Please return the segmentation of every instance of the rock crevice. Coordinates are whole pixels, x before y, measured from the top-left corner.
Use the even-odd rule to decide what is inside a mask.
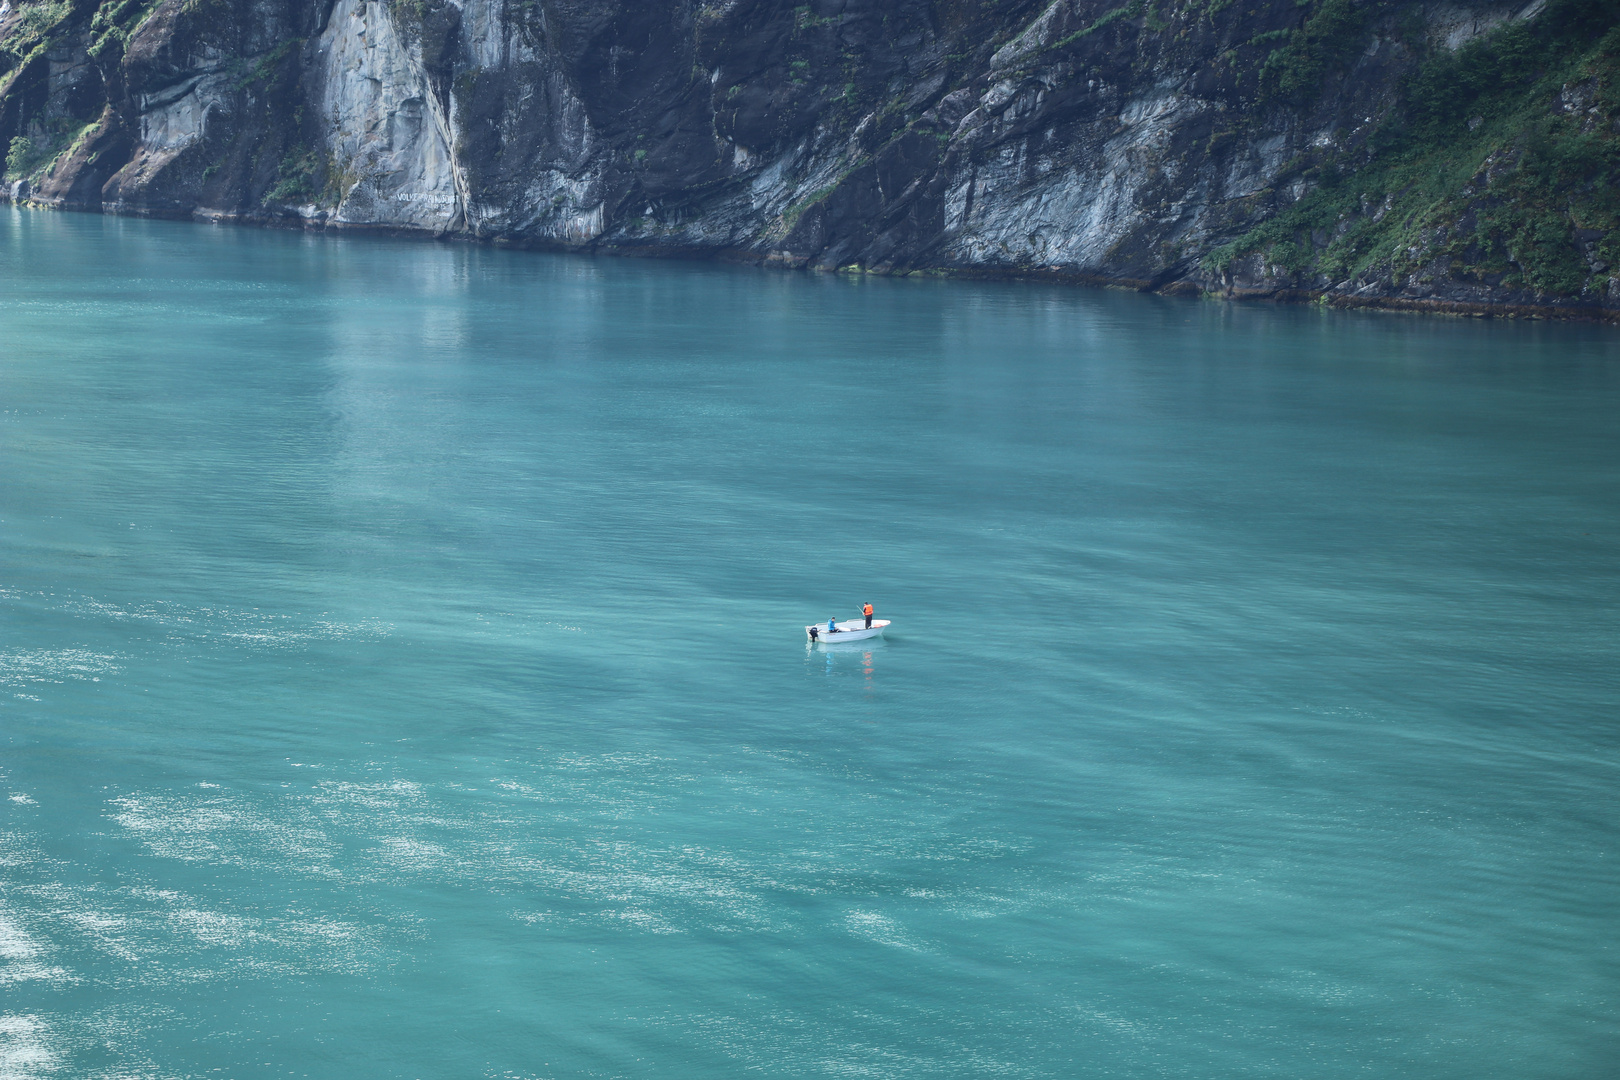
[[[796,5],[765,0],[171,0],[113,3],[18,0],[0,18],[0,135],[8,147],[6,192],[42,205],[109,212],[414,232],[524,246],[710,255],[792,267],[1050,276],[1142,288],[1454,310],[1612,315],[1620,308],[1620,204],[1612,194],[1620,167],[1620,3],[1601,1],[1270,0],[1248,8],[1215,0],[819,0]]]

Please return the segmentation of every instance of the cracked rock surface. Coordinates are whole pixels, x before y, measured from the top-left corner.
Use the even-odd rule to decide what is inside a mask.
[[[1534,242],[1491,222],[1528,153],[1505,141],[1434,224],[1406,213],[1401,189],[1343,195],[1369,168],[1391,160],[1386,133],[1409,123],[1413,74],[1489,38],[1556,18],[1586,18],[1600,37],[1611,7],[1589,0],[1576,16],[1534,3],[1263,0],[1248,6],[1215,0],[812,0],[127,0],[123,3],[16,1],[1,14],[0,134],[9,146],[10,196],[64,209],[423,233],[522,246],[715,256],[797,268],[1032,274],[1153,289],[1474,310],[1610,314],[1620,309],[1620,279],[1609,279],[1611,222],[1570,203],[1559,277]],[[1561,88],[1548,111],[1613,142],[1605,75]],[[1506,121],[1459,117],[1458,138],[1483,138]]]

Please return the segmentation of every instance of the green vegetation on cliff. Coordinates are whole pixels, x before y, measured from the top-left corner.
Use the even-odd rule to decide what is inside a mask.
[[[1284,43],[1268,55],[1261,69],[1262,85],[1266,98],[1288,102],[1309,103],[1315,99],[1328,72],[1346,67],[1363,47],[1367,25],[1376,5],[1355,3],[1351,0],[1323,0],[1310,13],[1301,27],[1284,37]]]
[[[1513,19],[1453,52],[1431,47],[1401,85],[1399,105],[1358,155],[1328,155],[1305,174],[1319,185],[1291,207],[1205,258],[1211,269],[1223,269],[1239,256],[1259,252],[1279,268],[1315,276],[1322,285],[1360,278],[1399,279],[1438,273],[1551,295],[1575,296],[1591,286],[1593,276],[1620,262],[1620,199],[1614,186],[1620,170],[1620,0],[1554,0],[1532,19]],[[1277,64],[1273,84],[1282,92],[1301,94],[1306,66]]]
[[[1620,319],[1620,0],[876,0],[646,0],[385,0],[336,18],[330,0],[15,0],[0,21],[0,144],[15,191],[41,205],[116,212],[420,230],[542,246],[708,251],[815,268],[1053,274],[1160,289],[1509,311],[1533,307]]]

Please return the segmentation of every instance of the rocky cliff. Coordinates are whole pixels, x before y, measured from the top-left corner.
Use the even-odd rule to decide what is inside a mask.
[[[0,127],[13,199],[104,212],[412,231],[516,245],[725,256],[794,268],[1037,274],[1158,289],[1462,310],[1620,315],[1620,0],[937,0],[345,0],[0,0]]]

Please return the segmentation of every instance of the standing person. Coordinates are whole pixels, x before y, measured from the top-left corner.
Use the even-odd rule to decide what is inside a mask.
[[[870,629],[873,620],[874,608],[870,601],[864,604],[862,613],[865,619],[865,628]]]

